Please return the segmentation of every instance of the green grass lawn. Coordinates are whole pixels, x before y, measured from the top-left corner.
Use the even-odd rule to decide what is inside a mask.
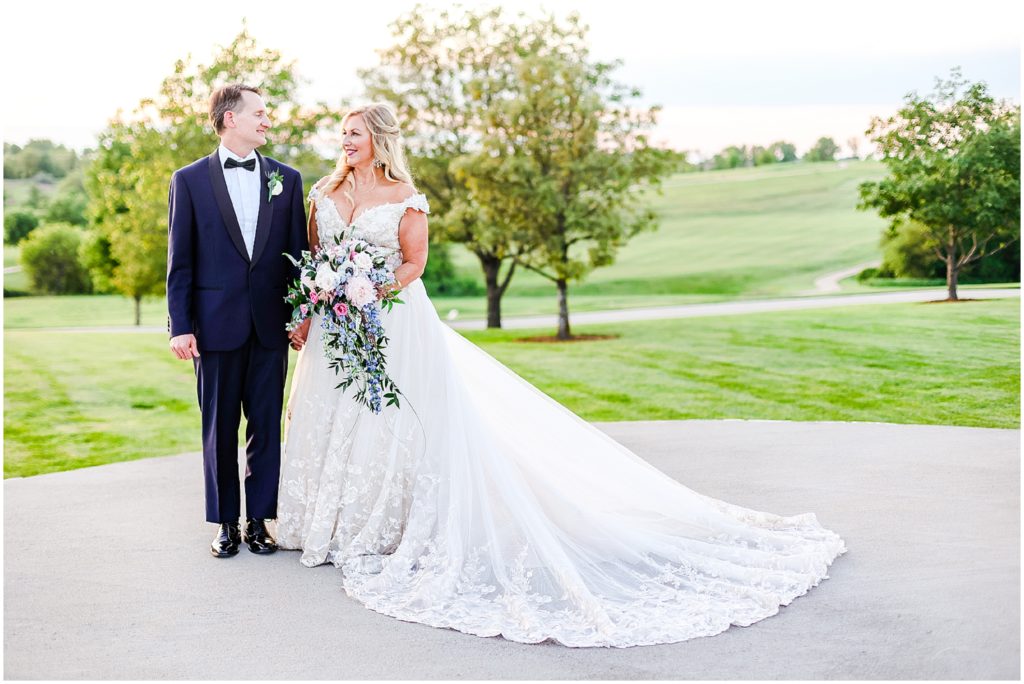
[[[588,420],[747,418],[798,420],[848,420],[1000,427],[1019,427],[1019,300],[1004,300],[955,304],[886,305],[582,327],[575,332],[619,334],[615,340],[561,344],[518,342],[518,338],[551,331],[483,331],[466,335],[513,369]],[[201,449],[192,365],[172,358],[162,334],[59,333],[27,328],[5,330],[5,478]]]
[[[3,264],[5,268],[19,265],[20,246],[4,244],[4,257]]]
[[[946,304],[892,304],[816,310],[580,327],[576,332],[621,334],[616,340],[563,344],[519,342],[523,331],[479,331],[466,336],[573,410],[591,420],[617,420],[722,418],[869,421],[1019,428],[1019,301],[1015,299]]]

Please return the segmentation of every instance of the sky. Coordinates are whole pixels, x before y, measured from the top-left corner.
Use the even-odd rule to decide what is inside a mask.
[[[731,144],[768,144],[779,139],[794,142],[802,154],[819,136],[830,136],[843,147],[855,137],[864,153],[870,145],[863,137],[872,117],[893,114],[908,91],[931,92],[935,79],[959,64],[968,79],[987,81],[993,95],[1020,103],[1020,26],[1024,25],[1024,4],[1018,1],[876,0],[806,2],[801,0],[609,1],[520,0],[498,3],[511,13],[564,15],[577,9],[587,25],[594,58],[623,60],[615,78],[643,91],[642,104],[663,107],[651,138],[658,144],[707,156]],[[93,145],[97,134],[119,110],[131,111],[142,98],[155,94],[178,58],[206,62],[241,30],[243,17],[259,45],[279,50],[308,82],[299,93],[304,102],[322,100],[340,108],[362,97],[356,69],[377,64],[376,50],[391,44],[390,21],[416,6],[414,1],[368,2],[266,1],[229,2],[177,0],[173,3],[94,1],[74,3],[60,1],[5,3],[2,12],[3,97],[0,106],[0,132],[5,142],[23,143],[33,137],[45,137],[79,149]],[[485,8],[497,3],[463,2],[464,7]],[[423,4],[448,6],[433,0]]]

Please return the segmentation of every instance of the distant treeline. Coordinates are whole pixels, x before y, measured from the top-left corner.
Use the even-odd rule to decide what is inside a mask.
[[[729,169],[792,162],[800,160],[809,162],[834,161],[840,149],[836,142],[831,137],[822,137],[801,157],[797,154],[796,145],[786,141],[777,141],[766,147],[758,145],[731,145],[709,158],[695,161],[689,152],[668,151],[675,158],[677,170],[684,172]],[[853,151],[852,157],[856,158],[856,141],[851,139],[848,143]]]
[[[688,151],[665,150],[666,154],[675,159],[677,169],[682,172],[727,169],[790,162],[802,159],[806,161],[833,161],[840,148],[830,137],[822,137],[802,158],[797,155],[796,146],[788,141],[778,141],[766,147],[758,145],[731,145],[707,160],[693,161]],[[23,146],[4,142],[4,179],[22,179],[35,177],[39,174],[45,174],[55,179],[63,178],[82,165],[83,159],[74,150],[46,139],[33,139]]]
[[[4,160],[2,176],[6,179],[21,179],[34,177],[41,173],[56,178],[63,178],[79,166],[81,159],[74,150],[46,139],[32,139],[24,147],[4,142],[3,151]]]

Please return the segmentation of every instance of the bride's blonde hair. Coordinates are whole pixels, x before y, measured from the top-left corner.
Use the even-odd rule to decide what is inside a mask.
[[[361,115],[370,135],[375,163],[379,162],[382,166],[384,177],[392,182],[403,182],[413,184],[403,148],[400,129],[396,112],[393,106],[386,102],[376,102],[350,109],[342,119],[342,127],[352,115]],[[323,193],[328,194],[344,184],[349,177],[353,168],[346,161],[346,156],[342,154],[335,169],[324,184]],[[354,199],[347,189],[342,193],[354,207]],[[356,177],[352,176],[353,188]]]

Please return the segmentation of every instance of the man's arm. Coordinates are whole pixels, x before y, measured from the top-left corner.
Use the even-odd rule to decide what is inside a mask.
[[[301,176],[296,170],[291,199],[291,212],[289,223],[288,252],[296,260],[301,259],[301,252],[309,249],[309,242],[307,234],[307,225]],[[299,278],[299,269],[293,267],[291,274],[293,278]]]
[[[193,240],[195,221],[193,205],[184,179],[176,172],[171,179],[169,191],[167,286],[170,344],[172,351],[178,358],[185,359],[199,355],[192,325]]]

